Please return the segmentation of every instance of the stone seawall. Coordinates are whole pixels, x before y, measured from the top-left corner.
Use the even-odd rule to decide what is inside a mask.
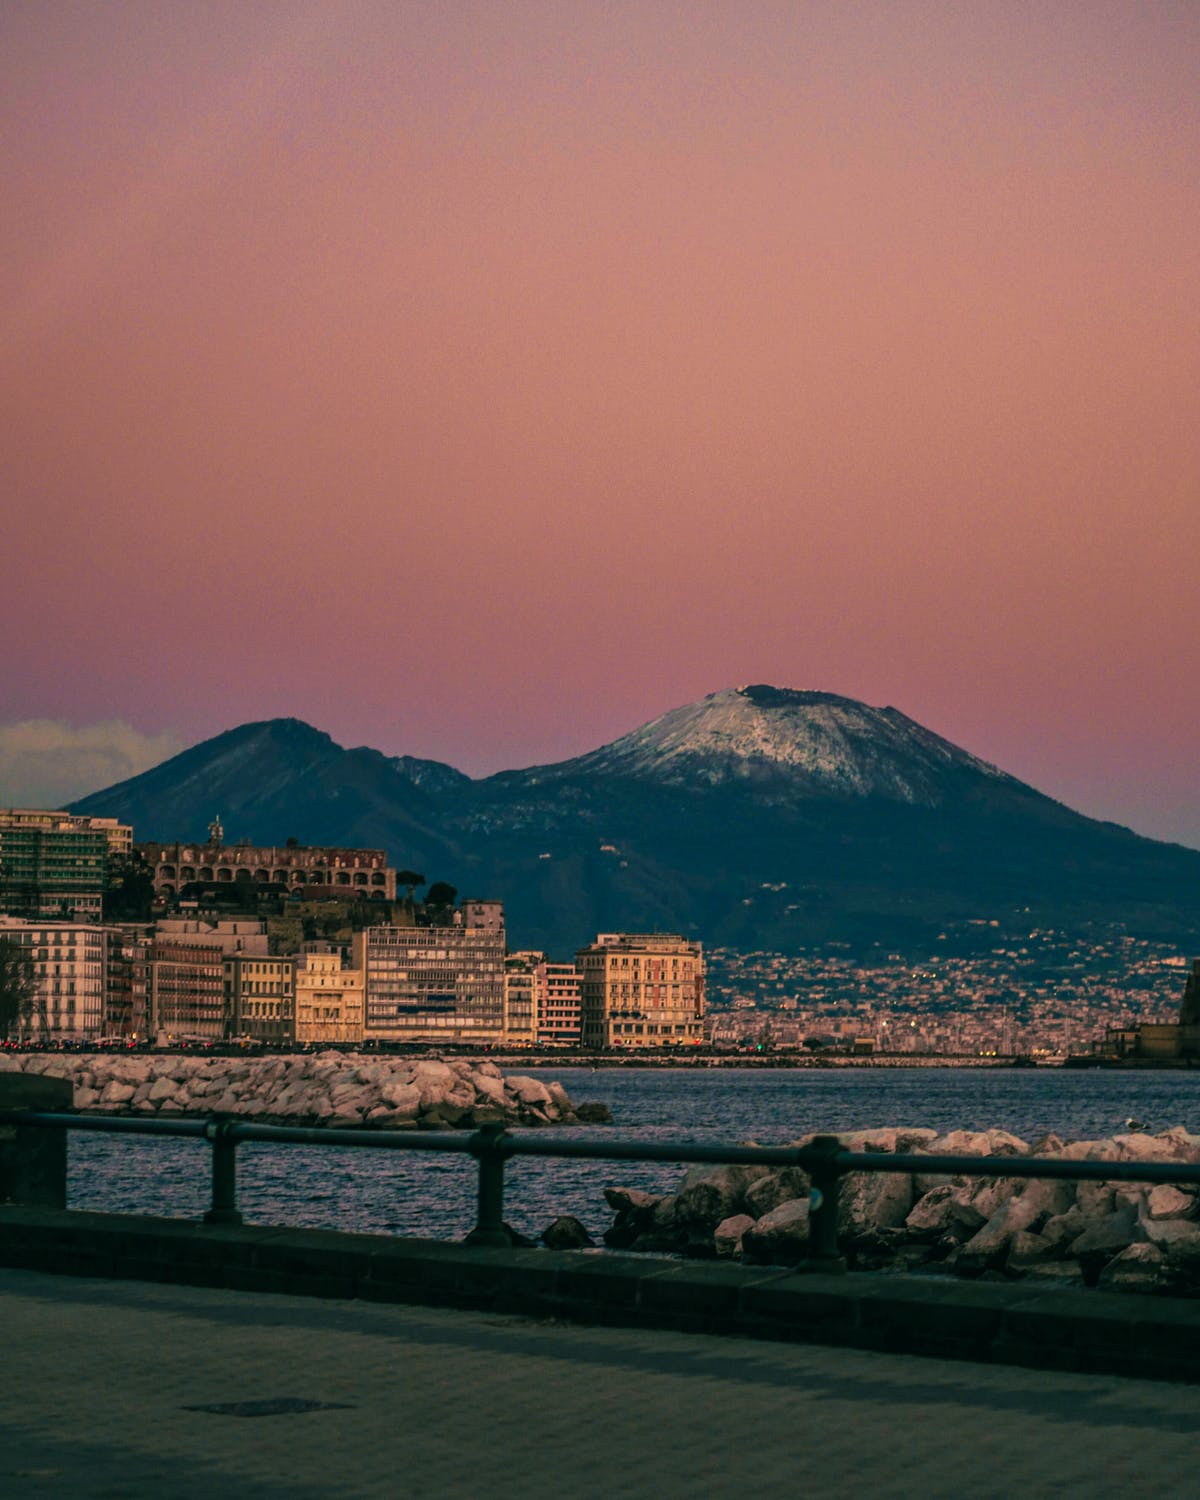
[[[581,1116],[560,1083],[504,1073],[491,1061],[393,1058],[328,1052],[264,1058],[203,1057],[172,1054],[0,1054],[0,1071],[60,1077],[72,1082],[76,1110],[120,1114],[222,1114],[252,1118],[259,1122],[392,1129],[472,1128],[487,1122],[528,1125],[578,1124]],[[595,1108],[580,1106],[588,1119],[596,1119]]]
[[[1200,1186],[939,1174],[851,1171],[839,1183],[839,1245],[852,1267],[1034,1283],[1059,1287],[1091,1287],[1200,1296]],[[748,1265],[798,1265],[808,1259],[810,1184],[804,1172],[796,1167],[728,1166],[690,1170],[675,1194],[657,1196],[618,1186],[605,1191],[617,1218],[604,1237],[609,1248],[736,1260]],[[1200,1137],[1178,1126],[1153,1135],[1137,1131],[1101,1140],[1067,1142],[1052,1134],[1030,1144],[1002,1130],[938,1132],[924,1128],[860,1131],[838,1136],[844,1148],[855,1153],[1029,1156],[1084,1162],[1200,1163]],[[809,1136],[787,1144],[798,1147],[812,1143]]]

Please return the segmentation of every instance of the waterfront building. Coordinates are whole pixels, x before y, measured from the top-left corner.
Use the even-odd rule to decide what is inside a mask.
[[[295,1016],[292,1040],[299,1044],[360,1043],[364,1040],[365,1002],[364,976],[361,969],[344,967],[341,951],[329,945],[309,945],[294,961]]]
[[[505,930],[501,903],[464,903],[451,925],[432,927],[381,926],[368,928],[354,936],[354,967],[364,972],[366,991],[365,1037],[382,1041],[432,1043],[445,1042],[500,1043],[505,1035]],[[482,917],[482,925],[471,925],[474,917]]]
[[[702,1041],[705,1006],[704,967],[701,944],[672,934],[600,934],[592,945],[579,951],[575,960],[580,977],[582,1043],[589,1047],[660,1047],[666,1045],[693,1044]]]
[[[104,1036],[125,1038],[131,1041],[145,1040],[148,1035],[149,954],[152,943],[152,929],[134,924],[120,924],[106,927],[106,970],[105,977]]]
[[[227,954],[222,957],[223,985],[223,1008],[227,1035],[273,1045],[282,1045],[292,1040],[294,1023],[295,963],[291,957],[273,957],[256,951]]]
[[[97,1041],[104,1031],[105,1010],[106,935],[101,925],[0,916],[0,935],[13,941],[27,953],[33,969],[34,988],[30,1006],[18,1020],[17,1031],[22,1040],[57,1042]]]
[[[219,947],[184,939],[173,940],[156,937],[149,948],[148,1033],[153,1041],[204,1040],[222,1040],[228,1033],[224,1001],[224,959]]]
[[[0,910],[19,917],[99,922],[102,916],[103,895],[108,883],[110,863],[117,852],[126,852],[125,839],[132,840],[132,829],[112,819],[96,819],[65,813],[27,809],[0,809]]]
[[[538,952],[523,951],[509,954],[505,961],[505,1003],[504,1040],[506,1045],[531,1046],[536,1043],[545,987],[545,954]]]
[[[220,841],[219,822],[211,826],[218,831],[207,843],[143,843],[136,847],[151,870],[156,896],[172,898],[189,885],[228,885],[244,880],[278,894],[322,895],[394,902],[396,894],[396,873],[383,850],[288,845],[281,847],[244,844],[226,845]]]
[[[542,1001],[538,1019],[538,1042],[542,1045],[578,1046],[581,1034],[580,972],[574,963],[555,962],[547,960],[544,965],[544,984]]]

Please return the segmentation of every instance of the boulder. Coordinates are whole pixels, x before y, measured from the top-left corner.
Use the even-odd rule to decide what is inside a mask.
[[[784,1203],[761,1218],[751,1227],[744,1230],[742,1236],[742,1251],[744,1260],[759,1264],[795,1264],[806,1257],[809,1235],[809,1198],[803,1198]]]
[[[731,1216],[722,1221],[715,1229],[713,1238],[716,1255],[720,1258],[735,1258],[742,1254],[743,1235],[749,1229],[753,1228],[755,1221],[749,1214],[742,1213]]]
[[[973,1230],[984,1222],[982,1215],[970,1208],[969,1189],[962,1185],[943,1183],[922,1195],[916,1202],[905,1220],[905,1226],[911,1235],[932,1242],[955,1229],[963,1227],[962,1210],[974,1217]]]
[[[505,1080],[506,1087],[522,1104],[538,1106],[543,1106],[551,1101],[551,1095],[548,1088],[541,1080],[521,1075],[512,1075]]]
[[[1039,1232],[1055,1250],[1065,1254],[1067,1246],[1082,1234],[1089,1222],[1078,1207],[1073,1206],[1066,1212],[1047,1220]]]
[[[554,1250],[572,1250],[592,1247],[594,1242],[584,1226],[577,1218],[568,1215],[557,1218],[542,1232],[541,1241],[548,1248]]]
[[[1200,1224],[1187,1219],[1155,1220],[1143,1216],[1138,1227],[1145,1241],[1160,1248],[1172,1250],[1195,1249],[1200,1253]]]
[[[1195,1208],[1195,1198],[1171,1184],[1162,1184],[1152,1187],[1146,1197],[1145,1210],[1145,1218],[1154,1221],[1176,1219],[1191,1215]]]
[[[176,1092],[177,1084],[170,1076],[161,1076],[153,1082],[146,1097],[150,1103],[160,1104],[165,1100],[173,1098]]]
[[[1019,1230],[1013,1234],[1009,1244],[1004,1268],[1011,1273],[1022,1274],[1032,1266],[1039,1265],[1054,1258],[1056,1253],[1056,1248],[1045,1236],[1029,1230]]]
[[[406,1082],[397,1081],[386,1084],[380,1091],[380,1100],[396,1113],[415,1118],[420,1108],[421,1100],[421,1091],[416,1085]]]
[[[857,1171],[846,1174],[840,1178],[838,1197],[838,1233],[852,1242],[881,1229],[891,1229],[903,1226],[913,1206],[913,1178],[907,1173]]]
[[[1069,1254],[1079,1262],[1089,1284],[1094,1284],[1104,1265],[1140,1237],[1135,1216],[1127,1210],[1121,1210],[1090,1221],[1082,1234],[1070,1242]]]
[[[1110,1183],[1091,1181],[1081,1181],[1076,1186],[1076,1204],[1084,1215],[1090,1219],[1106,1217],[1113,1212],[1115,1204],[1114,1189]]]
[[[1158,1290],[1164,1283],[1166,1270],[1163,1252],[1157,1246],[1147,1243],[1131,1243],[1100,1270],[1097,1282],[1098,1288],[1108,1291],[1152,1292]]]
[[[744,1210],[754,1218],[759,1218],[784,1202],[807,1196],[810,1190],[810,1181],[806,1173],[799,1167],[785,1167],[774,1171],[764,1169],[763,1175],[748,1185],[743,1195]]]
[[[654,1195],[640,1190],[621,1187],[605,1187],[604,1196],[610,1207],[619,1212],[651,1212],[660,1200],[661,1195]]]
[[[979,1272],[1001,1266],[1007,1257],[1012,1239],[1018,1232],[1027,1231],[1039,1214],[1037,1202],[1027,1202],[1022,1196],[1014,1196],[999,1206],[985,1224],[962,1246],[958,1263],[958,1271],[966,1273]]]
[[[687,1173],[675,1202],[675,1219],[683,1227],[714,1229],[722,1220],[744,1210],[746,1189],[768,1174],[766,1166],[725,1165],[695,1168]]]

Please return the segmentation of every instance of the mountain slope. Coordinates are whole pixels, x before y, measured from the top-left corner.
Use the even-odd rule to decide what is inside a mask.
[[[294,718],[246,724],[193,747],[143,774],[73,804],[73,810],[116,816],[135,825],[135,837],[203,841],[209,821],[219,813],[229,841],[281,844],[293,836],[302,843],[396,848],[408,850],[407,862],[422,861],[442,870],[460,861],[463,853],[446,837],[440,812],[410,779],[398,774],[386,757],[372,749],[343,750],[331,737]]]
[[[756,686],[720,691],[573,760],[473,780],[440,763],[339,748],[328,736],[292,719],[242,726],[121,785],[84,799],[75,810],[114,814],[134,823],[137,838],[198,838],[219,811],[230,839],[383,845],[395,862],[449,880],[465,893],[504,898],[515,941],[564,953],[604,929],[667,927],[697,934],[710,943],[789,950],[828,940],[899,947],[930,942],[947,923],[975,916],[1074,928],[1111,921],[1191,947],[1200,937],[1200,853],[1142,838],[1080,815],[953,745],[892,708],[877,709],[837,696]]]

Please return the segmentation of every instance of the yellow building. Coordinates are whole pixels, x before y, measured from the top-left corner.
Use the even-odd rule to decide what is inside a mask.
[[[704,967],[701,944],[673,934],[599,934],[595,943],[577,953],[576,966],[580,974],[581,1031],[584,1047],[658,1047],[702,1042],[705,1007]]]
[[[365,1002],[363,970],[344,968],[340,951],[306,951],[294,959],[295,969],[295,1015],[293,1040],[298,1044],[361,1043],[364,1037]]]

